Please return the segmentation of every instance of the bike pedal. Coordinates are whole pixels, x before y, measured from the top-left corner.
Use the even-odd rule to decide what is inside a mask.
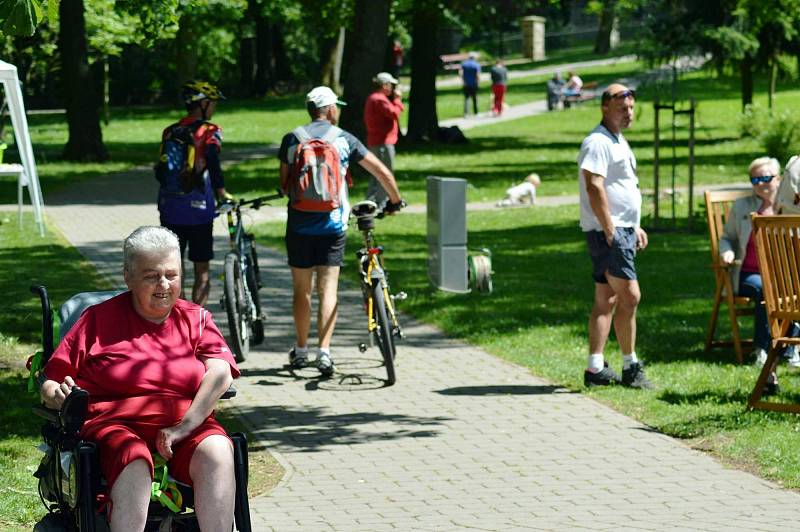
[[[405,300],[408,297],[406,293],[401,291],[396,294],[391,295],[392,300],[399,301]]]
[[[404,339],[405,337],[404,333],[400,327],[397,327],[392,330],[392,335],[400,339]]]

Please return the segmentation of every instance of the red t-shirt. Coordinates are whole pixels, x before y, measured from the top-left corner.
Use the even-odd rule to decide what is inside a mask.
[[[399,97],[391,101],[382,91],[375,91],[366,99],[364,111],[364,120],[367,132],[367,145],[372,146],[388,144],[396,144],[398,140],[398,120],[405,107]]]
[[[77,385],[90,392],[90,406],[83,432],[98,423],[129,420],[161,427],[172,426],[180,421],[191,403],[206,372],[203,358],[218,358],[230,363],[232,377],[238,378],[239,371],[224,339],[207,310],[190,302],[178,300],[166,320],[160,324],[149,322],[134,311],[131,292],[124,293],[87,309],[61,342],[44,368],[46,378],[61,383],[65,376],[72,376]]]

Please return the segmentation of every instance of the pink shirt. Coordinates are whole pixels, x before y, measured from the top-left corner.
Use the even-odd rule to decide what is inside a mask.
[[[207,358],[219,358],[229,363],[233,378],[239,377],[239,371],[226,343],[208,311],[190,302],[178,300],[167,319],[161,324],[151,323],[140,316],[134,311],[131,292],[124,293],[87,309],[61,342],[44,368],[46,378],[61,383],[65,376],[72,376],[77,385],[90,393],[90,405],[84,432],[98,422],[133,420],[162,427],[173,425],[180,421],[191,403],[206,372],[203,360]]]

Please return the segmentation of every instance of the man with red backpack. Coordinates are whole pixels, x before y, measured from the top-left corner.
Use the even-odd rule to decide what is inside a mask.
[[[336,126],[339,116],[339,105],[345,105],[330,88],[320,85],[306,95],[307,109],[312,121],[284,136],[279,152],[281,188],[289,197],[287,227],[285,239],[293,281],[293,314],[296,332],[296,344],[289,354],[289,362],[293,368],[302,368],[308,364],[309,350],[307,344],[310,328],[313,275],[317,275],[317,290],[319,305],[317,320],[318,342],[317,366],[322,376],[330,377],[334,370],[330,347],[337,314],[337,297],[339,272],[343,262],[347,226],[350,209],[348,194],[348,168],[351,163],[357,163],[375,177],[387,192],[389,199],[384,211],[388,213],[398,210],[403,204],[393,174],[356,137]]]
[[[215,215],[215,199],[229,197],[225,190],[219,155],[222,141],[222,130],[209,121],[216,109],[217,102],[225,97],[217,87],[205,81],[189,81],[182,86],[182,95],[188,114],[179,121],[167,127],[163,133],[159,160],[155,167],[156,178],[159,182],[158,208],[160,215],[160,224],[174,232],[179,238],[182,261],[187,246],[189,259],[194,263],[194,282],[191,301],[203,307],[207,302],[210,288],[209,264],[213,256],[213,222]]]

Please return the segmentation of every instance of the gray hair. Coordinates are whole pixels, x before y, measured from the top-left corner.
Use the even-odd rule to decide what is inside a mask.
[[[748,169],[748,173],[752,172],[755,169],[762,166],[767,166],[771,168],[771,174],[780,177],[781,170],[779,161],[775,158],[767,156],[763,156],[755,159],[750,164]]]
[[[172,231],[164,227],[158,226],[141,226],[135,230],[125,239],[123,249],[124,269],[130,272],[136,259],[143,254],[158,252],[170,253],[175,251],[180,257],[180,246],[178,238]]]

